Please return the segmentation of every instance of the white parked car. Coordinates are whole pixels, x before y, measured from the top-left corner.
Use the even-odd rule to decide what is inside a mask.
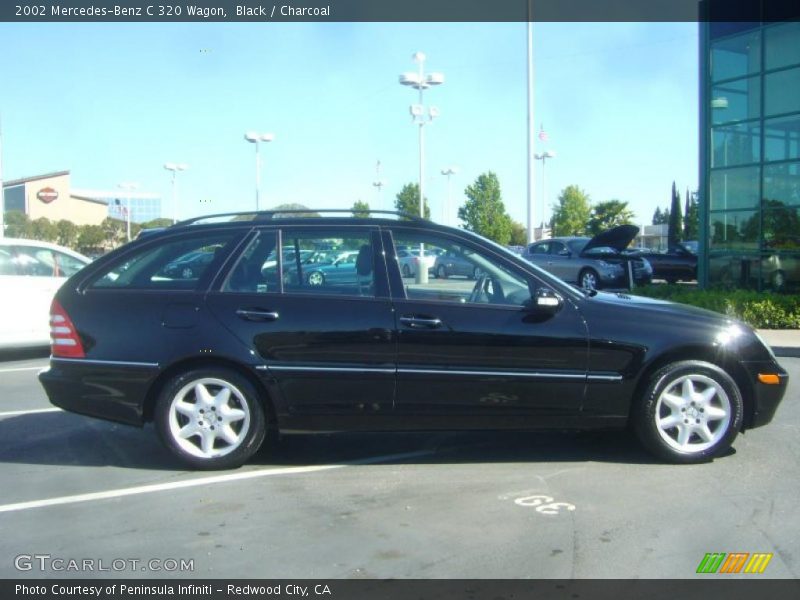
[[[417,268],[421,260],[419,249],[397,249],[396,254],[399,262],[401,273],[403,277],[411,277],[416,276]],[[433,269],[438,253],[435,249],[426,249],[425,254],[423,259],[428,270]]]
[[[51,243],[23,239],[1,238],[0,243],[0,348],[17,348],[48,345],[50,341],[50,330],[49,315],[52,298],[66,279],[89,263],[90,259],[76,252]]]

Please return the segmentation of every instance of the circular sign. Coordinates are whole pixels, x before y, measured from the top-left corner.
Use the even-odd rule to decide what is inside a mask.
[[[44,203],[48,204],[52,202],[58,198],[59,194],[55,189],[48,187],[42,189],[37,192],[37,198]]]

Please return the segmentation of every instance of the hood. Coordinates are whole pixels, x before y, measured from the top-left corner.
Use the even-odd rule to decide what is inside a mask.
[[[610,247],[621,253],[637,235],[639,228],[633,225],[621,225],[600,233],[590,240],[583,249],[583,253],[595,247]]]

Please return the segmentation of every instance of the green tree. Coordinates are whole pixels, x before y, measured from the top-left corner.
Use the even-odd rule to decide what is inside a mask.
[[[584,235],[591,215],[590,202],[589,196],[577,186],[571,185],[563,190],[559,196],[557,204],[553,206],[553,212],[551,225],[553,236],[563,236]]]
[[[370,208],[368,203],[361,200],[357,200],[352,207],[352,212],[354,217],[361,218],[368,218],[370,215]]]
[[[74,223],[65,219],[61,219],[56,224],[58,231],[57,243],[63,246],[73,248],[76,246],[79,230],[78,226]]]
[[[527,228],[523,224],[516,221],[512,221],[511,230],[511,236],[509,244],[515,246],[523,246],[527,245]]]
[[[676,188],[675,182],[673,182],[672,189],[672,198],[668,226],[668,246],[671,247],[676,245],[682,238],[682,218],[681,211],[680,196]]]
[[[31,221],[25,213],[17,211],[4,212],[5,235],[9,237],[28,239],[32,237],[32,230]]]
[[[268,210],[274,211],[274,216],[279,218],[282,217],[320,217],[319,213],[311,210],[305,205],[297,203],[285,203],[274,207]],[[297,213],[283,213],[280,211],[304,211]]]
[[[58,237],[58,229],[55,223],[44,217],[42,217],[31,221],[31,238],[42,241],[53,242],[57,241]]]
[[[84,225],[79,228],[78,240],[77,242],[79,251],[85,253],[103,248],[106,237],[106,233],[101,225]]]
[[[458,218],[463,221],[465,229],[479,234],[500,244],[508,244],[512,233],[512,219],[507,213],[503,202],[499,181],[495,173],[489,171],[478,176],[474,183],[468,186],[464,192],[467,197],[465,204],[458,209]]]
[[[159,227],[167,227],[173,225],[172,219],[168,218],[158,218],[145,222],[141,223],[141,228],[146,229],[154,228]]]
[[[598,203],[592,207],[590,217],[587,228],[588,233],[593,236],[598,234],[603,231],[619,225],[627,224],[631,224],[635,217],[634,213],[628,208],[628,203],[615,199]]]
[[[699,207],[697,199],[697,192],[690,194],[687,189],[686,209],[684,215],[684,240],[697,240],[699,235]]]
[[[104,219],[100,225],[104,233],[104,238],[110,246],[115,247],[127,240],[127,222],[112,217],[108,217]],[[132,225],[132,237],[134,237],[133,230],[133,222]]]
[[[417,216],[420,214],[419,198],[420,194],[418,184],[414,183],[405,184],[397,195],[395,201],[395,209],[399,212]],[[424,203],[424,219],[430,219],[430,205],[426,196]]]

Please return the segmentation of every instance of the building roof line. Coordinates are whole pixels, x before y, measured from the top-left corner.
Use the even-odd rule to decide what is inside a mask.
[[[3,181],[3,187],[10,187],[34,181],[68,175],[71,173],[68,169],[64,171],[59,171],[47,173],[39,175],[20,178],[13,180]]]

